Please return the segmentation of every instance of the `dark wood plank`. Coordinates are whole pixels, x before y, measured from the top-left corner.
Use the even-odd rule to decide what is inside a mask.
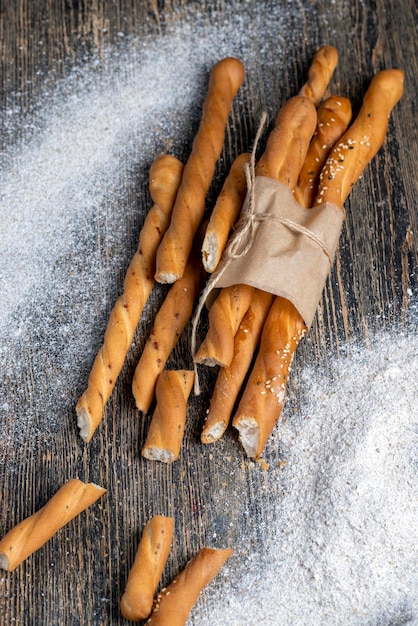
[[[77,68],[90,67],[92,76],[100,77],[109,55],[135,48],[139,59],[143,44],[161,45],[168,37],[190,37],[190,47],[201,48],[202,72],[189,109],[190,122],[184,123],[174,146],[171,137],[158,138],[158,118],[146,142],[155,134],[159,149],[170,149],[183,158],[187,156],[198,121],[208,72],[215,57],[214,32],[231,37],[231,53],[240,54],[250,71],[234,107],[223,155],[207,204],[213,202],[231,158],[251,146],[261,112],[266,109],[272,121],[284,100],[299,90],[314,51],[323,43],[335,44],[340,52],[340,62],[333,81],[334,88],[352,99],[355,111],[373,73],[389,66],[405,69],[406,94],[391,117],[386,143],[355,188],[346,206],[347,218],[336,263],[329,278],[314,326],[297,356],[289,393],[294,398],[300,364],[313,362],[327,369],[327,353],[337,353],[347,340],[359,334],[364,337],[377,328],[402,326],[408,317],[411,290],[416,290],[418,169],[416,100],[418,71],[416,9],[413,0],[287,2],[281,7],[274,2],[168,2],[90,1],[16,0],[3,3],[0,14],[2,111],[12,111],[17,124],[10,126],[1,113],[3,145],[8,148],[27,142],[35,131],[29,126],[41,94],[57,88]],[[101,339],[110,309],[121,289],[124,273],[137,244],[137,233],[148,207],[147,162],[140,162],[136,171],[126,171],[127,195],[98,215],[98,237],[91,239],[92,253],[101,255],[101,272],[90,335],[85,337],[85,354],[73,354],[71,320],[64,302],[51,303],[50,319],[69,328],[68,334],[39,355],[34,348],[40,337],[19,337],[1,354],[0,449],[0,535],[45,503],[64,481],[75,474],[108,487],[108,494],[88,511],[72,522],[14,572],[0,574],[0,611],[4,624],[64,624],[79,625],[124,624],[117,609],[142,527],[151,515],[159,513],[176,516],[175,540],[163,582],[167,584],[202,545],[231,545],[245,553],[264,547],[261,533],[256,547],[247,543],[253,524],[267,525],[272,518],[272,499],[280,497],[280,486],[272,490],[267,471],[245,458],[232,431],[216,447],[202,447],[198,439],[214,376],[208,376],[201,397],[192,399],[181,460],[169,467],[143,462],[139,454],[150,417],[137,416],[129,390],[133,369],[165,290],[155,289],[102,424],[89,446],[82,445],[75,422],[74,408]],[[75,387],[55,383],[54,350],[63,351],[77,370]],[[190,367],[187,332],[175,354],[176,361]],[[29,441],[18,437],[19,420],[34,420]],[[54,393],[57,416],[50,423],[43,407]],[[281,462],[281,450],[270,450],[266,461],[272,465]],[[81,261],[73,256],[55,271],[69,271]],[[116,233],[107,251],[106,229]],[[26,363],[16,376],[16,359]],[[45,344],[54,337],[54,328],[44,338]],[[208,40],[199,39],[207,28]],[[52,432],[42,432],[52,422]],[[101,215],[108,215],[104,226]]]

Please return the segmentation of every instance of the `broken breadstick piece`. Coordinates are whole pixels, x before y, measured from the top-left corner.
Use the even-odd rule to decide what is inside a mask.
[[[208,92],[203,108],[202,118],[194,140],[191,153],[185,166],[182,183],[178,192],[170,224],[157,253],[156,281],[163,283],[173,283],[183,275],[193,243],[194,238],[204,213],[206,196],[212,181],[216,164],[223,147],[226,123],[231,110],[232,102],[244,78],[244,67],[240,60],[233,58],[226,58],[217,63],[211,71]]]
[[[29,517],[19,523],[6,534],[0,542],[0,567],[11,572],[30,555],[41,547],[62,527],[93,503],[107,491],[107,490],[92,483],[86,484],[78,479],[71,479],[61,487],[43,507]]]
[[[153,611],[149,619],[146,623],[152,626],[184,626],[192,608],[196,602],[201,591],[218,573],[225,562],[232,554],[232,549],[222,549],[202,548],[187,564],[184,569],[170,585],[159,593],[155,601]]]
[[[199,292],[204,274],[200,259],[200,244],[199,251],[194,249],[182,277],[171,286],[164,301],[156,315],[151,332],[137,365],[132,382],[132,389],[137,408],[144,412],[148,412],[153,400],[158,377],[164,369],[166,362],[191,316],[195,300]]]
[[[156,397],[157,403],[152,418],[147,437],[142,450],[142,455],[149,460],[154,460],[166,463],[170,463],[176,460],[179,456],[184,433],[187,409],[187,401],[193,385],[194,372],[186,370],[165,370],[159,375],[156,386]]]
[[[150,192],[154,205],[147,214],[139,238],[139,246],[129,266],[125,277],[123,293],[118,299],[111,313],[104,337],[104,342],[95,359],[88,381],[88,386],[78,401],[76,407],[77,421],[81,436],[87,443],[91,439],[102,418],[105,405],[111,394],[124,362],[143,309],[154,284],[155,262],[156,250],[169,223],[170,216],[182,175],[183,165],[177,158],[164,154],[156,159],[150,169]]]
[[[205,270],[210,273],[214,271],[218,265],[227,242],[228,237],[242,207],[245,197],[247,188],[246,183],[245,166],[249,161],[250,153],[243,153],[234,160],[211,214],[202,246],[202,260]]]
[[[298,344],[306,332],[306,327],[301,317],[291,302],[284,298],[277,296],[274,301],[267,316],[262,333],[259,352],[244,391],[232,424],[238,430],[240,441],[247,455],[252,458],[259,458],[264,448],[266,441],[279,417],[285,400],[286,386],[290,371],[292,359]]]
[[[257,290],[257,297],[253,298],[234,338],[234,355],[230,366],[220,368],[211,398],[207,415],[201,435],[201,442],[205,444],[213,443],[221,438],[229,423],[235,403],[258,346],[264,322],[274,297],[272,294]]]
[[[121,612],[124,618],[133,621],[138,621],[146,618],[151,614],[155,592],[159,584],[169,553],[173,536],[174,522],[172,517],[158,515],[151,518],[144,527],[134,561],[129,573],[126,588],[120,603]]]
[[[331,152],[321,173],[317,197],[315,201],[316,205],[327,201],[342,207],[351,190],[367,165],[379,150],[385,138],[390,113],[401,97],[403,92],[404,72],[398,69],[388,69],[380,72],[373,78],[364,96],[361,108],[356,118],[347,131],[336,144]]]
[[[317,106],[318,106],[327,88],[338,62],[338,53],[336,48],[332,46],[326,45],[320,48],[315,54],[308,72],[308,79],[299,92],[299,94],[308,98]]]
[[[351,104],[348,99],[338,96],[331,96],[321,104],[317,112],[318,121],[316,130],[311,142],[294,191],[294,196],[297,202],[302,206],[306,208],[312,207],[316,195],[321,171],[330,152],[334,145],[341,137],[346,130],[351,118]]]

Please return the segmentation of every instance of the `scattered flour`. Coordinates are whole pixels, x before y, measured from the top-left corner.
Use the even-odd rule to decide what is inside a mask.
[[[299,409],[295,415],[283,421],[268,445],[270,450],[282,446],[287,462],[283,469],[269,468],[269,482],[279,481],[285,496],[270,503],[271,524],[260,529],[266,541],[262,553],[236,560],[224,585],[214,590],[209,607],[214,623],[232,626],[249,626],[256,623],[267,624],[381,626],[392,624],[418,624],[418,341],[416,332],[404,335],[377,334],[368,345],[352,345],[347,355],[331,359],[328,375],[315,368],[302,368],[300,382],[301,396]],[[201,624],[197,609],[192,624]]]

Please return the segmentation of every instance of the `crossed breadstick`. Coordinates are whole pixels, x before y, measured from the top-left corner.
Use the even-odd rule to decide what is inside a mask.
[[[104,341],[95,359],[89,378],[87,388],[78,401],[76,408],[81,437],[88,443],[102,419],[105,405],[111,394],[123,365],[142,312],[154,284],[155,258],[157,248],[169,224],[170,216],[183,172],[183,164],[173,156],[163,155],[155,160],[150,169],[149,189],[154,204],[147,215],[139,239],[139,246],[128,268],[124,282],[124,291],[117,301],[111,313],[104,337]]]

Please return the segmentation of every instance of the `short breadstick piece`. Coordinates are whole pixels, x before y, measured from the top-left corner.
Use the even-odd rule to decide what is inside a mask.
[[[217,574],[225,562],[231,555],[233,551],[229,549],[222,549],[202,548],[188,563],[185,568],[169,586],[158,594],[152,613],[147,623],[153,626],[185,626],[191,610],[196,602],[200,592]]]
[[[320,48],[315,54],[308,72],[308,79],[301,89],[299,94],[308,98],[313,101],[317,107],[323,97],[338,62],[338,53],[336,48],[332,46],[326,45]]]
[[[311,142],[294,191],[295,198],[300,205],[306,208],[312,207],[316,195],[321,171],[330,152],[334,145],[341,137],[346,130],[351,118],[351,104],[348,99],[338,96],[331,96],[321,104],[317,112],[318,121],[316,130]]]
[[[258,346],[264,322],[274,297],[272,294],[257,290],[257,296],[252,299],[249,308],[244,316],[234,339],[234,355],[230,366],[220,368],[212,395],[205,423],[201,435],[201,441],[205,444],[213,443],[221,438],[229,423],[235,403]]]
[[[164,370],[158,377],[155,391],[157,404],[151,422],[146,440],[142,450],[142,455],[149,460],[153,460],[170,463],[176,460],[179,456],[184,433],[187,410],[187,401],[193,385],[194,372],[187,370]]]
[[[400,70],[394,69],[380,71],[372,80],[369,87],[364,96],[362,105],[358,116],[331,152],[321,173],[318,193],[315,204],[328,201],[342,207],[352,188],[367,165],[372,159],[380,148],[385,138],[390,112],[400,99],[403,92],[404,73]]]
[[[194,358],[195,363],[204,364],[208,366],[229,366],[232,360],[234,352],[234,337],[245,314],[250,304],[254,288],[247,285],[240,284],[221,289],[218,296],[212,305],[209,311],[209,329],[205,339],[202,343]]]
[[[107,491],[105,489],[92,483],[86,484],[78,479],[71,479],[60,488],[42,508],[18,524],[6,534],[0,542],[0,567],[11,572],[30,555],[41,547],[62,527],[93,503]]]
[[[247,187],[246,183],[245,166],[249,161],[250,153],[243,153],[235,159],[226,178],[222,189],[218,197],[210,217],[202,247],[202,260],[205,270],[210,273],[214,272],[218,265],[225,247],[232,228],[241,210],[245,198]]]
[[[215,167],[223,147],[226,123],[231,110],[232,102],[244,78],[244,66],[237,58],[226,58],[216,64],[211,72],[207,97],[203,109],[200,125],[194,140],[191,153],[185,166],[182,183],[178,192],[170,224],[157,253],[156,281],[163,283],[173,283],[183,275],[193,243],[194,238],[203,216],[205,207],[205,199],[214,175]]]
[[[306,332],[306,327],[301,317],[291,302],[281,297],[276,297],[266,319],[262,334],[259,352],[247,383],[232,424],[239,432],[239,439],[248,457],[259,458],[270,434],[280,415],[285,400],[286,386],[294,353],[301,339]]]
[[[166,362],[191,316],[195,300],[200,290],[203,274],[200,258],[196,251],[190,258],[182,278],[171,286],[164,301],[155,317],[154,324],[135,371],[132,385],[132,389],[137,408],[144,412],[148,411],[153,400],[158,377],[164,369]]]
[[[76,410],[81,437],[88,442],[102,419],[104,407],[111,394],[123,365],[143,309],[154,284],[155,262],[156,250],[169,223],[171,212],[182,176],[183,164],[177,159],[169,155],[163,155],[155,160],[150,169],[150,192],[154,205],[147,215],[139,237],[139,246],[128,268],[124,282],[124,291],[117,301],[111,313],[104,337],[104,342],[97,355],[90,374],[87,388],[76,405]]]
[[[169,553],[173,536],[174,518],[158,515],[150,519],[143,530],[133,565],[129,573],[126,588],[120,603],[121,613],[125,619],[136,621],[148,618],[151,612],[155,593],[159,584]]]

